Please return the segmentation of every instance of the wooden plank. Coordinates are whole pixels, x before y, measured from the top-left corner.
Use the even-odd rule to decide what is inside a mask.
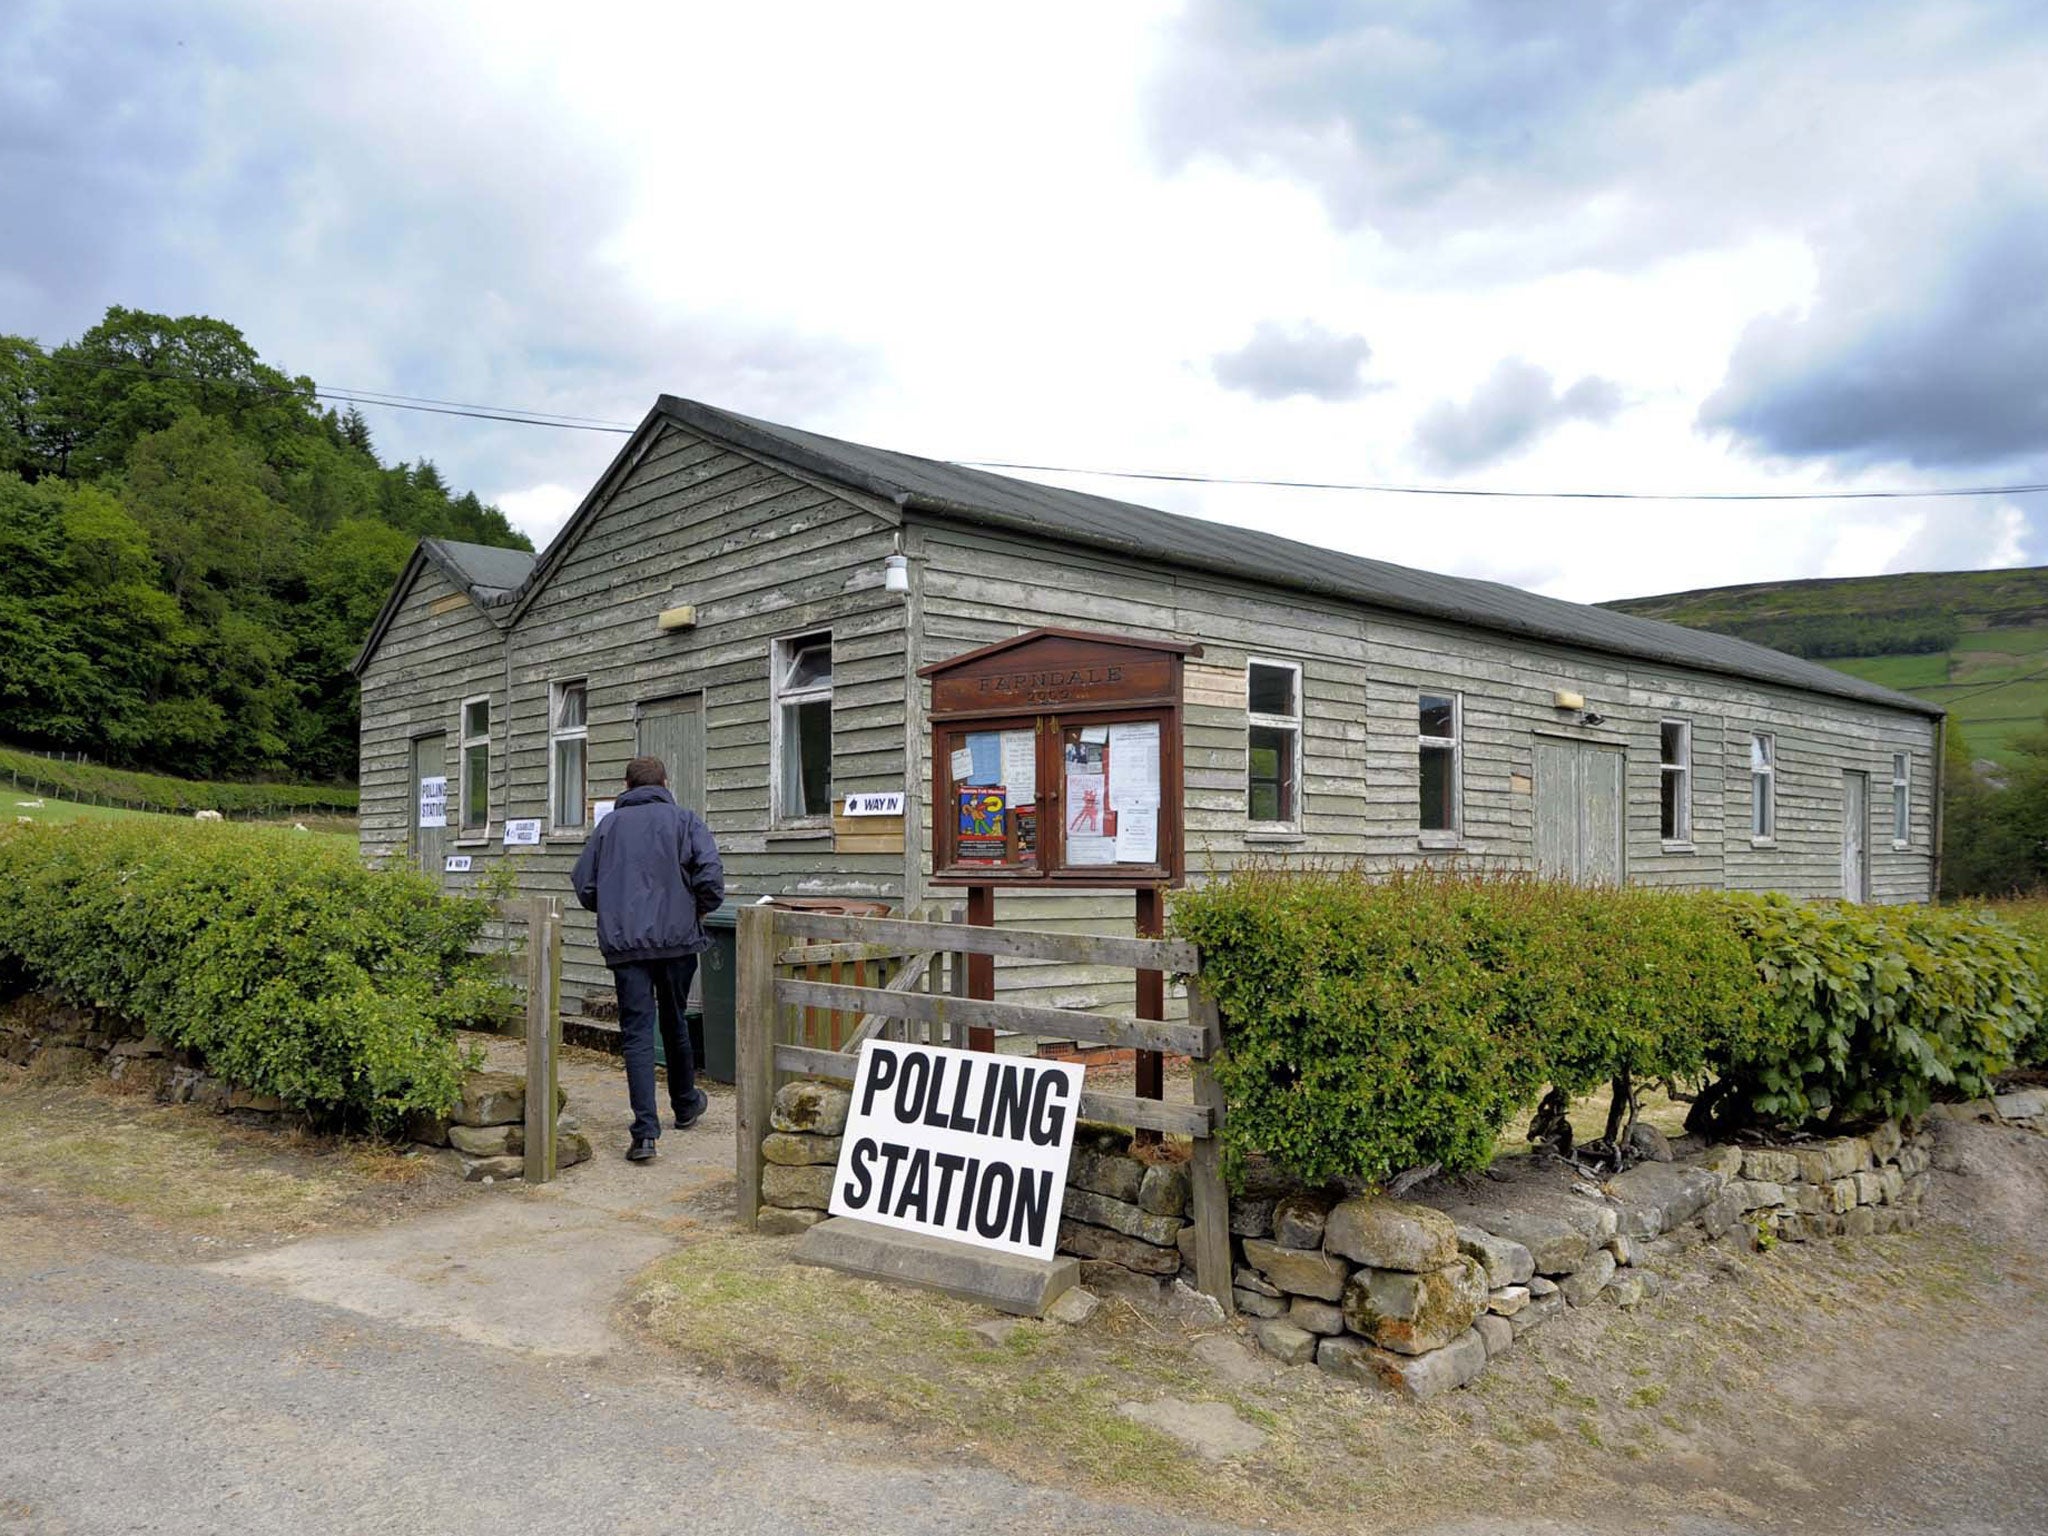
[[[785,1004],[878,1013],[937,1024],[958,1024],[1125,1047],[1191,1054],[1204,1048],[1204,1033],[1192,1025],[974,999],[935,998],[922,994],[790,980],[774,982],[774,998]]]
[[[921,952],[908,957],[897,973],[882,990],[891,993],[909,993],[922,990],[927,968],[935,958],[935,952]],[[879,1033],[891,1019],[901,1019],[903,1015],[889,1011],[868,1013],[839,1047],[846,1053],[856,1052],[863,1041]]]
[[[556,1093],[560,1035],[561,915],[554,899],[536,896],[527,902],[528,920],[526,967],[527,1004],[526,1021],[526,1078],[523,1179],[534,1184],[551,1182],[557,1174]]]
[[[741,1226],[753,1230],[760,1206],[762,1139],[768,1129],[775,1091],[775,1051],[780,1010],[775,994],[776,910],[748,905],[739,911],[736,949],[736,1151],[737,1215]]]
[[[1205,1036],[1204,1058],[1193,1062],[1193,1085],[1196,1104],[1212,1116],[1212,1131],[1194,1140],[1190,1170],[1191,1212],[1195,1229],[1195,1260],[1198,1288],[1215,1299],[1228,1317],[1235,1311],[1232,1283],[1228,1190],[1223,1175],[1220,1146],[1214,1131],[1222,1126],[1226,1105],[1208,1060],[1221,1049],[1221,1017],[1212,996],[1198,983],[1189,989],[1189,1017]]]
[[[1209,1107],[1141,1099],[1131,1096],[1083,1091],[1078,1112],[1083,1119],[1122,1126],[1206,1139],[1215,1118]],[[1197,1148],[1205,1143],[1198,1139]]]
[[[1195,945],[1179,940],[1127,938],[1021,929],[1001,929],[914,922],[901,919],[845,917],[814,913],[785,912],[781,917],[783,932],[822,940],[901,944],[904,950],[946,950],[982,955],[1046,960],[1066,963],[1111,965],[1187,974],[1198,968],[1199,956]]]
[[[777,1071],[800,1077],[812,1077],[849,1086],[854,1080],[858,1059],[856,1054],[785,1043],[775,1046],[773,1064]]]
[[[837,961],[891,959],[916,952],[898,944],[847,943],[843,944],[812,944],[787,947],[778,953],[777,964],[783,966],[805,966],[831,963]]]

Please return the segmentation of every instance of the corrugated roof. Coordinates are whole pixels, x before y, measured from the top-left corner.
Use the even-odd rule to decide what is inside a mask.
[[[522,585],[534,567],[537,557],[528,551],[431,538],[421,542],[454,582],[462,586],[480,603],[494,603],[512,594]]]
[[[665,395],[655,409],[694,430],[892,501],[900,507],[1238,577],[1526,638],[1822,693],[1939,717],[1945,712],[1931,703],[1747,641],[1544,596],[1494,582],[1442,575],[1336,551],[1252,530],[822,436]]]

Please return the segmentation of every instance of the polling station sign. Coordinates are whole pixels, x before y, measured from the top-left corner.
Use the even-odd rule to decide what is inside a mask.
[[[1053,1258],[1083,1080],[1079,1065],[871,1039],[863,1043],[830,1203],[830,1213],[1042,1259]]]

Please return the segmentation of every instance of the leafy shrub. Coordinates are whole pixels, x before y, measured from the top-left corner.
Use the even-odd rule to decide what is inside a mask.
[[[2041,946],[1997,920],[1970,911],[1795,902],[1785,897],[1726,894],[1714,898],[1752,952],[1778,1027],[1764,1040],[1719,1042],[1714,1053],[1721,1098],[1743,1118],[1789,1124],[1923,1113],[1937,1087],[1970,1099],[1987,1093],[1991,1077],[2010,1069],[2038,1040],[2044,999]]]
[[[1486,1165],[1501,1130],[1551,1085],[1573,1096],[1617,1078],[1714,1080],[1697,1107],[1718,1129],[1749,1122],[1790,1126],[1924,1111],[1934,1090],[1981,1096],[1991,1077],[2043,1048],[2048,948],[1979,913],[1796,903],[1782,897],[1583,888],[1528,878],[1414,870],[1385,877],[1252,871],[1175,898],[1172,928],[1203,948],[1203,975],[1225,1018],[1225,1050],[1214,1066],[1230,1107],[1222,1142],[1234,1166],[1250,1151],[1268,1152],[1310,1182],[1348,1175],[1378,1181],[1403,1168],[1437,1162],[1453,1172]]]
[[[79,1003],[105,1007],[142,1022],[170,1044],[191,1049],[226,1079],[332,1122],[387,1127],[411,1110],[443,1111],[458,1099],[464,1056],[451,1031],[500,1017],[507,1002],[485,963],[469,953],[488,916],[484,903],[443,897],[431,881],[410,872],[365,869],[351,854],[266,828],[76,823],[56,826],[16,825],[0,831],[0,962]]]
[[[1176,898],[1173,929],[1203,947],[1203,975],[1226,1020],[1226,1049],[1215,1068],[1230,1107],[1222,1140],[1230,1162],[1263,1150],[1312,1182],[1347,1174],[1380,1181],[1403,1167],[1435,1162],[1453,1171],[1485,1166],[1501,1129],[1550,1083],[1575,1093],[1629,1071],[1639,1078],[1698,1072],[1717,1040],[1762,1036],[1764,1024],[1752,960],[1727,923],[1693,898],[1645,890],[1595,891],[1528,878],[1413,871],[1382,877],[1251,872]]]
[[[281,816],[309,812],[354,815],[359,807],[359,791],[347,786],[306,784],[221,783],[197,781],[111,768],[94,764],[49,759],[0,746],[0,771],[17,789],[163,812],[189,813],[205,809],[243,817]]]

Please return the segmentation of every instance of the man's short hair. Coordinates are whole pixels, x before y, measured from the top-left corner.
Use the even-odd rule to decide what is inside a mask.
[[[629,789],[650,786],[665,786],[667,782],[667,769],[662,759],[652,755],[636,757],[627,764],[625,782]]]

